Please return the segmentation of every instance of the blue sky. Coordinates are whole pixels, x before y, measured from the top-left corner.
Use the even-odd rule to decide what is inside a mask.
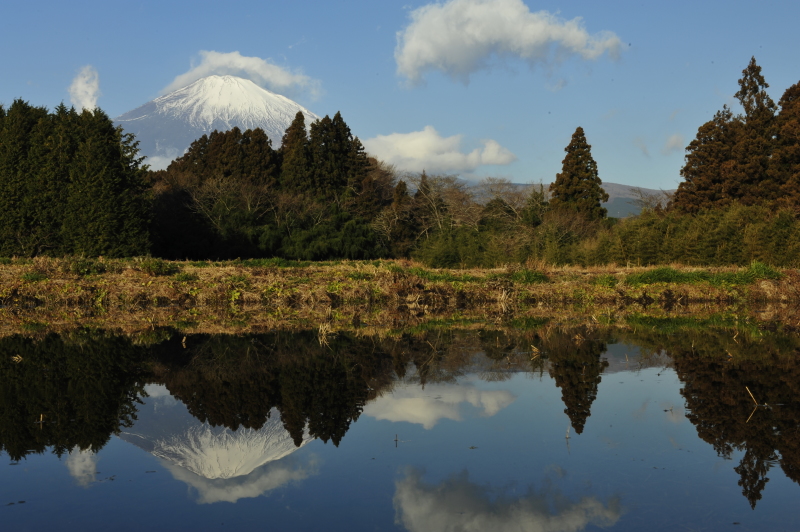
[[[321,116],[338,111],[369,149],[403,169],[458,174],[467,178],[504,177],[516,182],[551,182],[560,168],[565,149],[577,125],[584,128],[602,180],[649,188],[676,188],[685,146],[723,104],[732,104],[742,70],[754,55],[777,102],[786,88],[800,80],[799,2],[631,2],[496,0],[452,0],[436,3],[414,0],[351,1],[109,2],[32,2],[4,4],[0,23],[0,104],[9,105],[15,97],[49,107],[81,97],[69,90],[82,71],[97,74],[83,81],[97,104],[113,118],[154,98],[187,72],[236,73],[289,97]]]

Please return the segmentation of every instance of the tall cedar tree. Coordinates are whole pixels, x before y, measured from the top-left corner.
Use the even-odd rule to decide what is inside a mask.
[[[741,131],[741,123],[733,118],[732,112],[724,105],[722,110],[717,112],[712,120],[699,127],[696,137],[686,148],[685,164],[679,174],[685,179],[680,184],[669,206],[681,212],[694,213],[704,209],[722,207],[730,203],[732,199],[727,192],[734,170],[733,150]]]
[[[309,191],[313,186],[310,180],[311,168],[309,154],[309,144],[305,124],[305,119],[303,113],[298,111],[293,121],[287,129],[283,137],[279,153],[281,162],[280,185],[284,191]]]
[[[736,201],[749,205],[780,199],[783,175],[770,171],[770,163],[775,145],[776,126],[775,105],[766,92],[768,86],[761,73],[761,69],[753,57],[738,81],[740,89],[735,95],[745,113],[734,117],[727,107],[716,113],[713,119],[700,127],[695,140],[687,148],[686,162],[680,174],[686,179],[679,187],[670,206],[682,212],[694,213],[701,210],[722,207]]]
[[[726,188],[727,195],[747,205],[777,200],[780,193],[780,184],[772,180],[768,174],[768,168],[774,144],[776,106],[765,90],[769,87],[761,73],[761,68],[752,56],[750,63],[742,72],[742,77],[738,82],[741,89],[734,95],[739,101],[745,113],[738,118],[742,123],[742,130],[732,154],[735,161],[735,170]]]
[[[787,89],[779,102],[780,110],[776,120],[776,140],[772,158],[770,162],[770,176],[774,181],[783,183],[782,191],[787,202],[796,207],[800,205],[800,81]]]
[[[46,123],[48,112],[44,107],[34,107],[19,99],[14,101],[8,110],[3,113],[2,126],[0,130],[0,256],[30,255],[30,251],[25,246],[24,242],[29,240],[30,226],[30,219],[27,211],[26,198],[29,192],[28,174],[31,169],[29,154],[31,150],[33,133],[40,120]]]
[[[550,207],[554,209],[567,209],[575,211],[583,215],[588,219],[600,219],[606,216],[607,210],[601,206],[601,202],[608,202],[609,196],[601,186],[602,182],[599,177],[596,163],[591,154],[591,147],[587,142],[582,127],[578,127],[573,135],[570,144],[564,149],[567,154],[562,163],[562,172],[556,175],[556,181],[548,187],[551,194]]]
[[[148,231],[149,205],[146,200],[144,178],[145,171],[139,167],[141,159],[137,157],[138,149],[132,135],[123,134],[102,110],[84,111],[80,115],[81,139],[70,167],[61,235],[66,253],[93,256],[131,256],[149,253],[149,235]]]

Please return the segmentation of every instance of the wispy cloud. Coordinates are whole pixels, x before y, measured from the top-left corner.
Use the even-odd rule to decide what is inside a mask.
[[[634,144],[645,156],[649,158],[650,154],[646,142],[643,137],[638,137],[634,139]]]
[[[436,485],[424,482],[420,470],[408,470],[406,477],[396,482],[396,489],[393,501],[398,523],[403,525],[408,532],[458,531],[465,532],[490,530],[494,531],[531,530],[558,532],[579,532],[589,526],[605,528],[613,526],[622,515],[619,500],[613,497],[606,505],[594,497],[586,496],[577,501],[571,501],[554,490],[538,492],[529,491],[525,496],[511,498],[503,491],[469,481],[467,472],[453,476]]]
[[[667,140],[664,146],[661,151],[665,155],[669,155],[677,151],[683,151],[685,147],[685,141],[684,137],[680,134],[672,134]]]
[[[372,155],[402,170],[414,172],[426,171],[447,173],[470,172],[483,165],[506,165],[516,160],[516,156],[510,151],[491,139],[481,141],[484,147],[474,149],[468,153],[461,151],[462,135],[443,137],[431,126],[426,126],[423,130],[409,133],[394,133],[387,135],[380,135],[363,141],[366,150]]]
[[[398,74],[406,78],[411,85],[421,84],[426,71],[439,70],[455,80],[467,83],[471,74],[491,66],[492,59],[519,58],[534,66],[538,64],[554,64],[573,56],[586,60],[594,60],[607,53],[613,58],[617,58],[622,48],[622,41],[612,32],[604,31],[591,35],[587,32],[580,17],[570,20],[564,20],[546,11],[532,12],[522,0],[450,0],[443,3],[432,3],[413,10],[410,14],[411,22],[404,30],[398,32],[395,53]]]
[[[190,70],[178,76],[166,87],[162,90],[162,94],[179,89],[209,75],[232,75],[246,78],[267,89],[280,93],[306,92],[313,98],[319,97],[321,90],[319,81],[315,80],[298,70],[291,70],[275,64],[270,60],[257,57],[243,56],[237,51],[227,53],[203,50],[199,52],[199,61],[193,61]]]
[[[85,65],[79,72],[73,80],[68,90],[69,92],[71,103],[79,110],[83,109],[92,110],[96,108],[98,98],[101,94],[99,87],[99,75],[95,68],[90,65]]]

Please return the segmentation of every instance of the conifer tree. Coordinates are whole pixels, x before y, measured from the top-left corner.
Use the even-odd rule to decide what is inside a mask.
[[[787,89],[780,100],[780,111],[776,120],[776,140],[769,171],[771,178],[776,182],[782,183],[782,192],[787,201],[794,206],[800,205],[800,81]]]
[[[669,206],[681,212],[694,213],[704,209],[719,207],[729,204],[733,199],[730,193],[730,183],[733,178],[735,164],[732,153],[741,131],[741,122],[735,119],[726,105],[722,110],[717,112],[712,120],[699,127],[696,137],[686,148],[685,164],[680,173],[684,180],[679,186]]]
[[[567,209],[575,211],[590,219],[600,219],[606,216],[607,210],[601,206],[601,202],[608,202],[609,196],[601,187],[602,182],[599,177],[596,163],[591,154],[591,147],[587,142],[582,127],[578,127],[572,137],[571,141],[565,149],[567,154],[562,163],[562,172],[556,175],[555,183],[551,184],[549,190],[551,194],[550,207],[554,209]]]
[[[745,113],[739,118],[742,124],[741,134],[737,140],[732,154],[735,161],[735,169],[726,185],[726,194],[748,205],[778,199],[780,191],[780,184],[772,180],[768,174],[768,168],[774,144],[776,106],[765,90],[769,87],[762,75],[761,70],[753,57],[742,73],[742,78],[738,81],[740,88],[736,95]]]
[[[26,212],[26,197],[30,191],[28,176],[35,161],[30,160],[33,131],[37,129],[37,138],[41,139],[46,136],[47,110],[42,107],[34,107],[19,99],[13,102],[9,109],[5,112],[0,131],[0,256],[27,255],[32,254],[25,243],[29,241],[29,236],[31,224],[30,213]]]
[[[311,168],[308,150],[308,140],[303,113],[298,111],[293,121],[285,132],[280,150],[281,165],[280,178],[280,185],[283,190],[309,190],[312,186],[310,179]]]
[[[136,157],[138,150],[132,136],[123,134],[121,130],[116,128],[103,110],[90,111],[84,110],[78,119],[82,136],[69,171],[69,184],[66,191],[66,202],[63,215],[62,236],[65,252],[93,256],[128,256],[145,254],[149,251],[148,216],[148,205],[145,198],[144,170],[139,167],[141,160]]]

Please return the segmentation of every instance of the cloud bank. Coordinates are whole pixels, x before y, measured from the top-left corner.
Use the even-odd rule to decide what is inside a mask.
[[[363,141],[366,150],[372,155],[402,170],[413,172],[448,173],[470,172],[483,165],[506,165],[516,160],[515,155],[492,139],[482,141],[484,148],[477,148],[468,153],[461,151],[462,134],[444,138],[431,126],[426,126],[423,130],[409,133],[394,133],[387,135],[380,135]]]
[[[97,106],[97,101],[101,93],[99,89],[99,76],[97,71],[90,65],[85,65],[79,72],[73,80],[68,90],[71,102],[79,111],[83,109],[90,110],[94,110]]]
[[[410,24],[398,33],[395,54],[398,75],[406,78],[411,85],[421,84],[425,73],[437,69],[455,80],[467,83],[471,74],[489,67],[492,59],[519,58],[532,65],[557,63],[573,56],[586,60],[596,60],[605,53],[617,59],[622,46],[621,40],[613,32],[605,31],[592,35],[587,32],[580,17],[566,21],[546,11],[533,12],[520,0],[450,0],[443,3],[428,4],[412,11]]]
[[[593,497],[584,497],[577,501],[571,501],[556,493],[530,493],[518,499],[508,498],[502,491],[470,482],[466,472],[452,477],[437,485],[428,484],[423,481],[418,470],[410,470],[405,478],[396,482],[396,491],[393,501],[396,513],[396,522],[403,525],[409,532],[446,532],[519,531],[578,532],[591,525],[595,527],[611,527],[618,521],[621,515],[619,500],[613,499],[606,505]]]
[[[200,59],[198,63],[194,61],[189,71],[176,77],[169,85],[162,90],[162,95],[186,86],[204,77],[211,75],[232,75],[248,79],[262,87],[280,93],[306,92],[312,97],[317,97],[321,91],[319,82],[298,71],[292,71],[272,63],[269,59],[244,56],[237,51],[226,53],[204,50],[199,52]]]
[[[480,415],[488,417],[492,416],[513,402],[516,397],[509,392],[500,390],[492,391],[484,391],[471,386],[461,386],[457,388],[451,386],[429,385],[423,390],[417,387],[397,388],[392,394],[383,396],[365,406],[364,413],[379,420],[388,420],[394,422],[403,421],[422,425],[426,429],[432,429],[441,419],[462,420],[462,406],[467,403],[481,410]]]

